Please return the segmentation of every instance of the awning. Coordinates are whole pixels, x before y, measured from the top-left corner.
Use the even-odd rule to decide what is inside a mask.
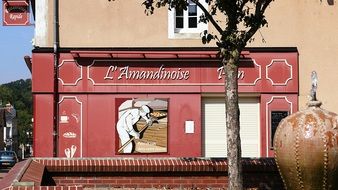
[[[124,59],[122,58],[134,59],[132,58],[139,59],[162,59],[167,58],[165,59],[187,58],[216,58],[217,51],[71,51],[71,55],[72,54],[74,58],[119,58]]]

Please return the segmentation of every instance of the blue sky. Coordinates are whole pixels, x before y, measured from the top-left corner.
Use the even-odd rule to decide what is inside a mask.
[[[0,5],[0,16],[1,14],[0,23],[0,84],[11,82],[20,79],[24,79],[31,78],[31,74],[26,65],[23,59],[25,55],[31,56],[31,52],[33,48],[31,41],[33,37],[34,31],[34,26],[2,26],[2,5]]]

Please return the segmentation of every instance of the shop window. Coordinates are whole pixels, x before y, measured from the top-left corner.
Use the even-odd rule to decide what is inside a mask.
[[[172,39],[179,38],[200,38],[200,33],[207,29],[207,24],[199,22],[199,19],[202,14],[202,10],[194,3],[190,0],[188,5],[187,10],[179,10],[173,9],[169,11],[168,18],[168,37]],[[201,1],[202,5],[206,7],[207,7],[207,3],[205,1]]]
[[[271,149],[273,148],[274,136],[277,128],[282,119],[283,119],[289,115],[289,112],[287,111],[271,111],[270,120],[270,145]]]

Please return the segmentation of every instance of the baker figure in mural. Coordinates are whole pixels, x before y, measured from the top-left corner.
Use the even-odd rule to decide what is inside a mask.
[[[127,145],[126,144],[131,138],[130,136],[134,137],[135,139],[139,139],[140,137],[140,133],[135,131],[134,126],[138,121],[142,118],[146,120],[147,126],[151,126],[152,125],[152,121],[150,117],[150,109],[148,106],[144,105],[139,108],[134,108],[126,110],[120,117],[117,123],[117,131],[119,135],[120,141],[122,146],[125,145],[127,146],[123,149],[123,153],[131,153],[133,148],[133,144],[129,142]]]

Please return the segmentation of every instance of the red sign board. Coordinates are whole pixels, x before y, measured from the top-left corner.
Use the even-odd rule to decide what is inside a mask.
[[[29,1],[23,0],[22,1],[18,0],[3,0],[3,25],[6,26],[25,26],[29,25],[29,20],[30,16],[29,11]]]
[[[225,73],[222,66],[216,62],[210,62],[207,66],[200,63],[179,63],[174,66],[159,62],[145,63],[141,62],[137,63],[137,66],[133,65],[128,65],[131,63],[122,62],[120,63],[113,60],[94,60],[87,68],[87,79],[91,81],[94,86],[135,85],[165,85],[169,84],[182,85],[223,85]],[[261,78],[261,66],[256,63],[255,60],[242,60],[238,75],[239,85],[248,86],[254,86]],[[60,67],[61,79],[70,75],[64,72],[70,72],[71,68],[61,68]],[[74,69],[71,73],[77,73]],[[81,68],[77,67],[77,71]]]

